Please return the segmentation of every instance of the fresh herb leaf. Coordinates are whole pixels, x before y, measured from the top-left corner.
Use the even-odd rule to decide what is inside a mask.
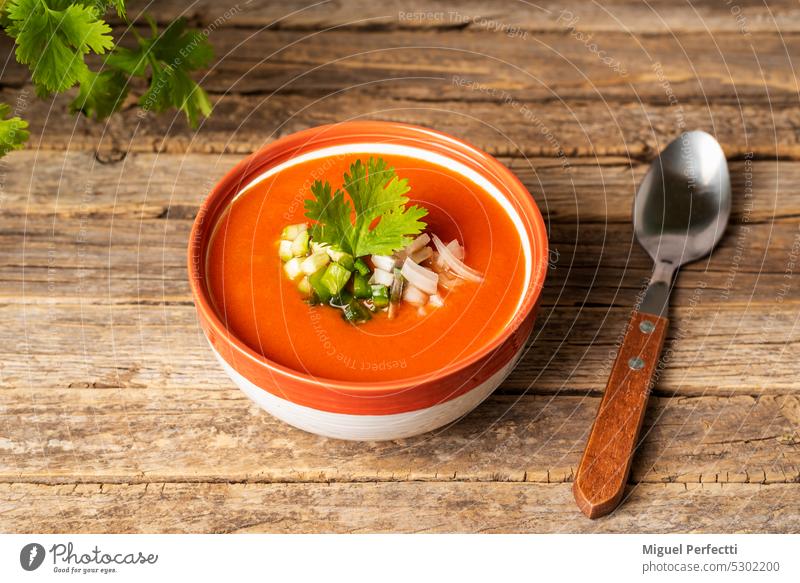
[[[29,132],[27,131],[28,123],[19,117],[13,117],[9,119],[5,119],[11,110],[10,106],[4,103],[0,103],[0,156],[4,156],[9,152],[13,150],[21,149],[29,136]]]
[[[93,117],[98,120],[105,119],[120,107],[129,90],[128,77],[119,71],[107,70],[100,73],[96,73],[87,69],[81,76],[78,96],[70,104],[71,113],[81,112],[88,117]]]
[[[77,3],[66,3],[55,0],[10,0],[5,8],[11,23],[5,31],[16,40],[16,61],[29,66],[38,94],[43,95],[67,90],[87,74],[88,69],[83,57],[91,52],[102,54],[114,46],[114,41],[110,35],[111,29],[101,18],[100,10],[94,6]]]
[[[213,50],[206,36],[201,32],[187,29],[185,19],[179,19],[168,26],[163,32],[159,33],[157,26],[151,19],[151,36],[147,38],[137,35],[138,47],[134,49],[118,48],[106,59],[106,65],[122,71],[131,76],[149,78],[150,85],[139,101],[141,107],[146,111],[162,112],[172,107],[184,112],[190,127],[197,127],[199,118],[210,115],[212,106],[207,94],[190,76],[191,72],[207,66],[213,58]]]
[[[332,193],[331,183],[316,181],[311,188],[313,198],[305,200],[306,217],[316,222],[312,227],[311,237],[316,241],[330,244],[355,257],[374,254],[388,255],[410,243],[413,237],[421,232],[427,225],[419,220],[427,214],[427,210],[415,205],[407,207],[409,200],[405,195],[409,190],[407,180],[398,178],[393,168],[388,167],[382,158],[370,158],[366,166],[359,159],[350,166],[350,173],[344,175],[344,190],[338,189]]]

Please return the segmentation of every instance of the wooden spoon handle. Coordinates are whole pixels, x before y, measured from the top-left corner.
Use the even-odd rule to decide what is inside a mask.
[[[654,373],[657,368],[668,324],[668,319],[644,313],[637,312],[631,319],[617,356],[573,485],[574,497],[581,511],[590,518],[597,518],[611,512],[618,504],[622,497],[645,412]]]

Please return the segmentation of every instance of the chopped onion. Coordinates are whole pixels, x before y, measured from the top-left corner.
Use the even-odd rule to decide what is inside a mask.
[[[433,306],[434,307],[440,307],[444,305],[444,301],[442,297],[437,293],[438,294],[431,295],[428,301],[429,305]]]
[[[425,246],[430,242],[430,238],[427,233],[423,233],[411,242],[405,249],[405,253],[408,255],[412,255],[416,252],[421,249]]]
[[[378,269],[391,273],[392,269],[396,266],[396,259],[390,256],[378,255],[372,255],[371,258],[373,265]]]
[[[427,294],[431,295],[437,293],[438,279],[438,274],[424,267],[418,265],[410,258],[406,258],[401,271],[402,275],[407,279],[412,286],[415,286]]]
[[[449,290],[451,290],[458,286],[463,280],[456,277],[450,275],[446,272],[440,272],[439,275],[439,285]]]
[[[464,279],[477,282],[482,281],[483,277],[479,272],[469,267],[456,257],[450,249],[434,234],[433,240],[443,266],[449,269],[456,275]]]
[[[463,261],[464,257],[464,251],[463,247],[459,244],[458,240],[454,239],[447,244],[447,248],[450,249],[455,257]]]
[[[426,246],[421,249],[415,252],[409,256],[411,260],[418,264],[428,259],[433,255],[433,251],[431,247]]]
[[[369,281],[370,284],[374,284],[383,285],[390,287],[394,281],[394,277],[392,273],[385,271],[381,269],[376,269],[373,274]]]
[[[424,306],[428,300],[428,296],[421,290],[413,285],[406,285],[403,294],[403,300],[413,305],[420,306]]]

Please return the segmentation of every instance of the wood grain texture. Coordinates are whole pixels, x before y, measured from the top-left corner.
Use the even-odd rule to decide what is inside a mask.
[[[692,1],[513,2],[323,2],[311,8],[298,0],[227,2],[165,0],[149,7],[162,24],[182,14],[209,33],[218,61],[200,76],[215,103],[214,115],[194,133],[179,115],[139,115],[132,99],[105,124],[66,114],[71,94],[44,101],[34,97],[27,70],[10,60],[0,78],[0,97],[32,123],[29,150],[11,154],[0,164],[0,446],[0,530],[16,532],[407,532],[798,532],[800,414],[795,357],[800,286],[795,282],[800,245],[800,127],[796,56],[800,47],[800,9],[793,0]],[[186,280],[185,249],[189,227],[203,195],[242,155],[299,129],[358,117],[422,124],[454,134],[498,156],[520,176],[546,215],[554,254],[535,335],[519,366],[495,395],[465,419],[434,435],[380,445],[329,441],[293,429],[263,414],[234,387],[213,360],[195,318]],[[629,218],[632,197],[650,159],[684,128],[704,128],[717,136],[731,160],[734,200],[732,227],[711,259],[684,268],[678,279],[664,359],[624,504],[609,517],[589,522],[575,508],[569,489],[632,305],[650,271],[650,261],[633,241]],[[602,62],[592,43],[618,66]]]
[[[616,358],[613,365],[582,457],[575,476],[573,491],[578,507],[590,518],[595,519],[608,514],[616,508],[623,496],[644,420],[652,384],[654,384],[668,325],[668,319],[645,313],[635,313],[627,327]]]
[[[165,388],[213,388],[230,384],[209,351],[191,305],[175,304],[97,304],[71,303],[0,304],[0,354],[3,364],[0,388],[27,387],[55,388],[95,386],[128,389]],[[675,308],[670,316],[673,323],[665,349],[666,365],[655,388],[658,395],[716,395],[797,394],[796,369],[791,355],[799,334],[797,308],[787,305],[775,309],[728,307],[701,309],[695,307]],[[598,394],[605,385],[630,308],[561,308],[550,310],[542,309],[530,345],[503,387],[513,392]]]
[[[242,3],[201,0],[189,3],[178,0],[161,0],[156,15],[160,22],[167,22],[181,15],[205,26],[257,28],[268,26],[272,28],[311,30],[338,27],[392,31],[399,29],[462,29],[479,31],[496,30],[503,34],[516,34],[515,27],[525,31],[548,31],[560,28],[559,17],[563,10],[580,17],[581,28],[590,31],[610,31],[629,30],[639,33],[679,31],[719,31],[740,32],[743,26],[750,31],[798,31],[798,8],[792,0],[770,0],[769,5],[753,0],[737,2],[736,8],[713,1],[693,1],[691,9],[681,2],[639,2],[635,0],[604,0],[599,3],[574,0],[547,0],[534,3],[517,1],[487,3],[483,0],[463,0],[459,2],[390,0],[379,3],[362,0],[311,3],[304,0],[281,1],[258,0]]]
[[[86,484],[55,486],[35,484],[0,484],[0,526],[14,532],[189,532],[221,533],[272,532],[282,533],[303,532],[361,533],[372,532],[514,532],[641,532],[645,533],[724,532],[755,532],[790,533],[799,530],[796,509],[796,485],[710,484],[646,484],[632,488],[625,502],[615,513],[598,521],[589,521],[576,510],[568,484],[467,483],[457,484],[408,482],[400,483],[298,484],[193,484],[177,483],[132,485]]]
[[[517,395],[497,394],[468,416],[444,430],[410,439],[380,443],[355,443],[326,439],[296,430],[262,412],[231,384],[222,381],[213,387],[160,389],[155,387],[120,389],[98,383],[90,387],[46,388],[31,386],[1,389],[0,427],[13,428],[0,438],[0,482],[68,483],[81,482],[124,483],[171,482],[382,482],[386,481],[483,482],[499,481],[557,483],[572,480],[599,402],[598,397]],[[800,398],[796,396],[725,397],[652,398],[642,435],[644,439],[631,474],[631,483],[793,483],[800,480]]]

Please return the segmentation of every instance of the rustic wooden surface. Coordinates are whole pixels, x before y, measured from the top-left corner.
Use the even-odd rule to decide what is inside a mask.
[[[139,117],[133,102],[105,125],[66,114],[67,97],[37,100],[22,68],[9,64],[0,77],[0,100],[17,104],[32,125],[31,146],[0,161],[0,530],[18,532],[367,532],[378,531],[469,532],[800,532],[800,417],[798,309],[800,302],[800,114],[795,62],[800,46],[800,7],[792,0],[693,1],[503,2],[321,2],[167,2],[158,2],[155,15],[162,23],[182,14],[207,31],[219,58],[203,79],[217,108],[197,133],[173,115]],[[286,133],[318,124],[356,118],[407,121],[446,130],[494,153],[522,178],[546,215],[554,253],[539,321],[521,364],[497,393],[469,416],[445,430],[401,442],[358,444],[321,439],[280,424],[250,404],[217,367],[197,325],[186,278],[185,245],[195,211],[210,186],[244,154]],[[629,206],[650,158],[685,126],[714,132],[730,158],[735,197],[732,224],[715,255],[682,270],[675,292],[664,362],[648,411],[623,505],[611,515],[591,522],[576,509],[570,485],[632,305],[648,274],[649,260],[633,241]],[[625,70],[612,70],[587,45],[593,42]]]

